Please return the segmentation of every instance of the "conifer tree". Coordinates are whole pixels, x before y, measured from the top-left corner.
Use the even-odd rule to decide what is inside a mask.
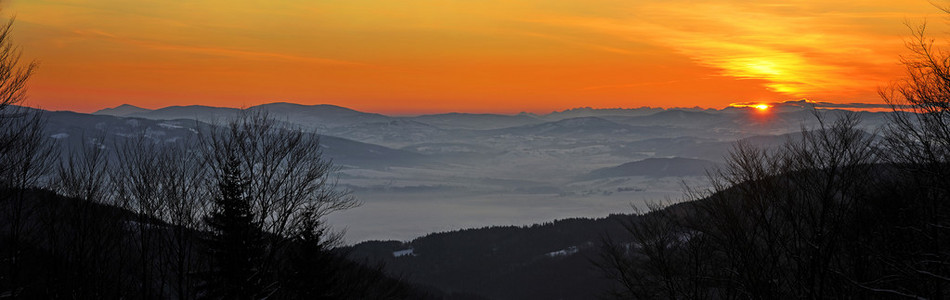
[[[328,228],[321,219],[311,216],[316,212],[312,209],[305,209],[300,213],[306,216],[303,222],[296,228],[292,238],[294,242],[287,255],[288,259],[286,269],[290,273],[285,276],[286,282],[282,285],[289,290],[285,293],[289,298],[306,299],[336,299],[344,297],[339,289],[335,289],[340,283],[336,273],[341,271],[340,260],[329,250],[340,242],[341,236],[328,232]]]
[[[248,181],[241,172],[240,163],[233,155],[229,155],[220,176],[218,184],[219,193],[214,200],[212,212],[204,219],[210,229],[208,244],[211,254],[211,269],[205,282],[206,297],[213,299],[254,299],[262,297],[260,265],[264,251],[264,243],[259,224],[255,220],[246,192]]]

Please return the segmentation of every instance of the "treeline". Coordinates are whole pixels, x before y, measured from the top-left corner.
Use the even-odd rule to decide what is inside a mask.
[[[903,60],[909,71],[907,78],[881,94],[895,108],[886,127],[873,134],[856,129],[860,120],[850,114],[833,121],[823,120],[818,127],[804,130],[801,138],[795,139],[776,149],[763,149],[737,144],[725,168],[711,173],[712,189],[692,192],[693,198],[702,200],[663,208],[656,207],[634,222],[626,223],[628,233],[606,242],[598,264],[616,284],[611,294],[618,298],[657,299],[803,299],[886,298],[950,299],[950,61],[933,51],[932,42],[924,37],[922,26],[911,45],[915,55]]]
[[[341,235],[324,224],[325,215],[359,205],[353,197],[335,185],[333,164],[323,156],[318,136],[283,124],[263,114],[245,114],[224,124],[195,127],[193,138],[169,141],[146,129],[138,134],[89,133],[79,144],[62,144],[45,135],[42,111],[18,106],[26,97],[26,83],[37,65],[19,63],[20,50],[10,41],[12,21],[0,28],[0,298],[147,299],[353,299],[422,298],[424,294],[396,279],[385,276],[378,267],[368,267],[348,260],[336,247]]]
[[[378,268],[370,268],[351,262],[335,249],[339,236],[323,223],[324,215],[359,204],[333,183],[333,165],[321,154],[318,136],[295,129],[287,129],[265,115],[247,115],[223,125],[201,128],[192,140],[170,142],[147,134],[107,139],[105,134],[84,139],[83,145],[58,145],[43,135],[42,114],[10,105],[2,111],[3,126],[0,183],[0,253],[1,257],[0,292],[12,298],[87,298],[196,299],[403,298],[413,293],[409,286],[383,275]]]
[[[420,284],[433,286],[447,293],[474,295],[490,299],[590,299],[608,287],[610,282],[603,279],[598,270],[590,265],[589,258],[597,255],[599,237],[606,233],[621,234],[624,228],[618,224],[633,217],[619,214],[597,219],[577,218],[567,219],[526,226],[496,226],[428,234],[408,242],[384,241],[369,241],[352,246],[351,256],[358,260],[385,261],[386,269],[397,274],[405,274],[407,280]],[[413,248],[413,255],[394,257],[393,252]]]

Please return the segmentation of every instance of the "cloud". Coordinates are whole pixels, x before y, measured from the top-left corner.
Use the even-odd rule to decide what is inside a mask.
[[[810,108],[829,109],[862,110],[871,110],[890,109],[893,107],[889,104],[871,103],[861,103],[857,102],[845,103],[837,103],[807,100],[806,99],[799,100],[778,102],[740,102],[730,104],[730,107],[748,107],[765,104],[774,107]]]
[[[898,63],[906,31],[901,22],[925,13],[941,13],[926,2],[817,0],[703,1],[681,0],[518,0],[452,1],[430,0],[279,1],[275,3],[210,0],[178,1],[143,0],[58,0],[50,1],[14,1],[13,8],[30,34],[21,35],[27,53],[43,60],[45,70],[35,80],[38,88],[93,87],[105,91],[123,91],[102,97],[125,98],[137,92],[145,99],[166,99],[160,92],[175,84],[192,101],[245,97],[351,101],[365,108],[392,109],[435,111],[467,109],[513,112],[522,110],[547,111],[552,109],[586,105],[606,107],[652,105],[721,107],[737,101],[805,98],[825,101],[874,102],[877,88],[903,73]],[[67,102],[72,99],[36,88],[38,98]],[[97,74],[78,77],[73,74]]]
[[[615,17],[566,15],[539,17],[530,21],[580,28],[621,38],[661,46],[692,59],[697,64],[718,70],[719,75],[743,79],[765,80],[764,85],[772,91],[795,97],[813,97],[817,94],[853,94],[857,92],[872,94],[877,86],[893,78],[898,52],[903,44],[901,35],[883,31],[877,24],[887,24],[887,28],[901,28],[901,22],[907,18],[921,15],[918,6],[902,6],[883,3],[871,3],[859,6],[823,1],[793,1],[787,4],[762,1],[751,3],[722,1],[701,3],[674,1],[639,1],[626,8],[627,17]]]

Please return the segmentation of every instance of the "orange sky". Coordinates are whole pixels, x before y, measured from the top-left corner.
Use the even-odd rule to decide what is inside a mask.
[[[88,112],[125,103],[151,108],[193,104],[242,107],[281,101],[309,104],[328,103],[366,111],[395,114],[433,113],[451,111],[513,113],[524,111],[543,113],[575,107],[703,106],[720,108],[734,102],[806,99],[833,102],[881,102],[875,91],[903,73],[898,60],[909,32],[904,21],[944,24],[944,16],[927,1],[766,0],[762,1],[622,0],[261,0],[238,1],[208,0],[5,0],[3,15],[16,15],[15,39],[23,48],[25,57],[37,59],[42,66],[31,81],[29,105],[50,109],[64,109]]]

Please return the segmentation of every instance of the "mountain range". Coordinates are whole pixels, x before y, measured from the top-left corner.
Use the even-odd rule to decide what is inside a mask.
[[[364,203],[362,207],[329,216],[330,223],[347,230],[347,241],[351,243],[373,239],[410,239],[430,232],[495,225],[522,225],[574,217],[597,218],[666,199],[679,199],[684,183],[701,190],[705,185],[705,171],[722,164],[737,141],[768,148],[799,137],[800,130],[817,127],[819,114],[828,120],[846,112],[841,110],[811,110],[794,101],[765,112],[749,108],[701,109],[665,109],[661,108],[609,109],[579,108],[543,114],[496,114],[450,113],[409,116],[394,116],[365,112],[332,105],[303,105],[283,102],[247,107],[247,113],[265,113],[287,126],[311,130],[321,135],[324,154],[339,167],[340,183]],[[202,127],[219,125],[244,112],[235,108],[203,106],[176,106],[154,109],[123,105],[91,113],[48,112],[48,135],[68,144],[99,143],[108,148],[111,141],[141,133],[156,141],[167,142],[195,137]],[[862,129],[874,133],[888,116],[885,112],[856,112],[864,121]]]

